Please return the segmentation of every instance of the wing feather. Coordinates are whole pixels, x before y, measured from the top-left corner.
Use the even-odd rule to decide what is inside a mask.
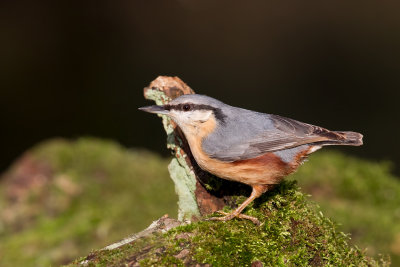
[[[256,157],[264,154],[268,152],[272,152],[291,148],[306,144],[334,140],[339,140],[344,137],[339,134],[328,130],[324,128],[301,122],[291,119],[276,115],[268,115],[274,127],[263,131],[252,138],[242,140],[238,143],[212,152],[209,156],[220,160],[230,162],[239,160],[243,160]]]

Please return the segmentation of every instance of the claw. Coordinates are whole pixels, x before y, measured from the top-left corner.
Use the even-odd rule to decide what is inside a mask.
[[[237,217],[242,219],[246,219],[252,221],[255,225],[259,226],[261,224],[259,220],[257,218],[243,214],[239,214]]]
[[[268,189],[268,185],[254,185],[253,188],[252,192],[249,198],[244,201],[236,210],[231,213],[227,213],[222,211],[217,212],[225,216],[221,217],[213,217],[208,219],[208,220],[212,220],[227,221],[232,219],[236,217],[239,218],[246,219],[252,221],[255,225],[260,225],[260,221],[257,218],[250,216],[242,214],[241,213],[247,205],[253,201],[254,199],[258,197],[264,192]]]

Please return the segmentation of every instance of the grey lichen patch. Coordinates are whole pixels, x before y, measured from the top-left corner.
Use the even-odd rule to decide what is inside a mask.
[[[194,216],[200,216],[196,201],[194,192],[195,190],[195,180],[192,173],[191,176],[182,164],[174,157],[168,167],[171,177],[175,184],[175,191],[179,197],[178,206],[178,220],[190,220]]]
[[[164,92],[156,88],[150,88],[145,91],[145,98],[151,100],[155,101],[157,105],[161,105],[171,101],[171,98],[167,96]]]
[[[179,198],[178,205],[178,220],[190,220],[193,216],[197,217],[201,215],[195,198],[196,180],[194,173],[188,165],[185,158],[187,155],[181,148],[183,142],[178,136],[174,134],[174,127],[169,117],[164,115],[159,115],[162,119],[163,126],[167,135],[167,147],[175,152],[175,157],[168,166],[169,173],[175,185],[175,190]],[[172,100],[162,91],[156,88],[148,88],[145,92],[145,98],[152,100],[158,105],[162,105],[167,103]]]

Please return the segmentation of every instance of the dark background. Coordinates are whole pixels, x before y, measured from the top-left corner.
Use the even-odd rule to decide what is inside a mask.
[[[141,90],[159,75],[179,76],[198,93],[207,94],[230,104],[264,112],[278,114],[337,130],[354,130],[365,134],[365,146],[358,148],[341,148],[342,150],[365,158],[388,159],[400,165],[400,149],[397,139],[400,134],[398,102],[400,98],[400,5],[398,1],[287,1],[165,1],[159,1],[0,1],[0,170],[4,170],[21,153],[38,142],[51,137],[74,137],[89,135],[114,139],[128,147],[143,147],[166,154],[164,133],[158,118],[138,111],[138,107],[149,104],[143,98]]]

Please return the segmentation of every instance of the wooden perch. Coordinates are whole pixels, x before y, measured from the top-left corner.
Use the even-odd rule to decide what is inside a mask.
[[[234,182],[227,181],[216,177],[202,170],[197,164],[192,155],[188,144],[183,133],[175,123],[168,117],[164,115],[159,115],[162,119],[163,125],[167,135],[167,147],[172,150],[174,157],[168,168],[172,179],[174,181],[176,192],[179,198],[178,203],[179,208],[178,215],[178,220],[191,220],[214,212],[232,203],[231,196],[250,192],[247,186]],[[190,87],[177,77],[159,76],[144,89],[144,95],[146,99],[155,101],[157,105],[163,105],[168,103],[173,99],[185,94],[193,94],[195,93]]]

